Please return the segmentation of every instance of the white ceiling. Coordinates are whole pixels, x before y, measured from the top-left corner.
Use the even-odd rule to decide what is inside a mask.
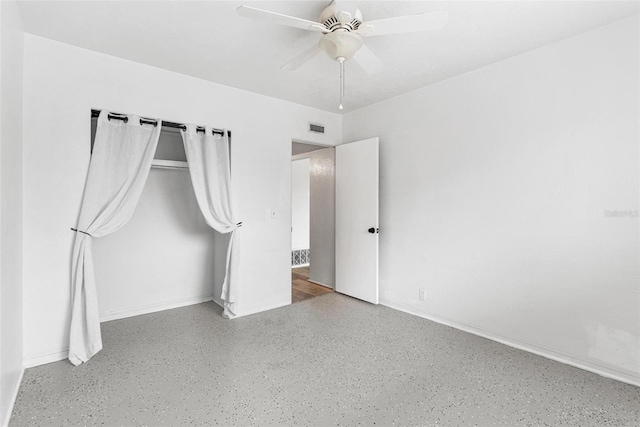
[[[242,18],[235,13],[235,8],[242,4],[316,21],[322,10],[330,1],[305,1],[82,1],[26,1],[19,4],[25,32],[172,71],[338,113],[339,65],[322,54],[295,71],[282,71],[279,67],[316,42],[321,37],[318,33]],[[437,10],[448,10],[450,23],[444,30],[366,38],[365,43],[385,64],[384,70],[373,76],[366,75],[354,62],[346,62],[346,87],[345,112],[472,70],[638,13],[638,2],[590,1],[585,2],[571,1],[490,1],[441,2],[423,1],[356,1],[364,17],[364,21]]]

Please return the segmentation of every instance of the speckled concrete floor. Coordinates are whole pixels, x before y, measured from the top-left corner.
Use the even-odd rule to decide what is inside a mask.
[[[614,381],[382,306],[374,306],[337,294],[329,294],[294,305],[230,321],[220,318],[220,309],[211,302],[102,324],[105,349],[85,365],[74,367],[66,360],[26,370],[10,424],[14,426],[33,425],[318,425],[506,425],[636,426],[640,424],[640,388]]]

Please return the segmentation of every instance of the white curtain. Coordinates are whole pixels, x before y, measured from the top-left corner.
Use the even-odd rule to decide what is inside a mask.
[[[75,365],[86,362],[102,348],[97,298],[92,255],[92,237],[101,237],[114,232],[126,224],[132,216],[149,173],[161,130],[160,121],[157,126],[150,124],[141,124],[138,116],[129,115],[126,121],[109,118],[109,113],[103,109],[98,119],[94,146],[78,223],[72,258],[72,310],[70,336],[69,360]]]
[[[234,316],[234,304],[237,300],[238,285],[239,227],[234,217],[233,213],[230,184],[230,161],[228,137],[225,130],[223,135],[213,134],[212,128],[206,127],[204,132],[198,132],[196,125],[188,124],[182,135],[192,183],[197,201],[207,224],[220,233],[231,233],[227,255],[225,279],[223,285],[221,297],[224,303],[224,309],[223,316],[229,318]]]

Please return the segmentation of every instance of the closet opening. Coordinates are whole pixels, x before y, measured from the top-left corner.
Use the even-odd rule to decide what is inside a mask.
[[[292,304],[318,296],[333,292],[335,288],[335,148],[292,141],[291,193],[291,268]]]
[[[227,248],[230,234],[220,234],[207,225],[197,203],[188,167],[183,140],[179,129],[162,127],[151,169],[139,201],[130,221],[118,232],[96,239],[93,243],[95,271],[101,322],[215,300],[218,305],[223,305],[220,297],[225,274]],[[93,149],[98,118],[93,117],[91,121],[91,141]]]

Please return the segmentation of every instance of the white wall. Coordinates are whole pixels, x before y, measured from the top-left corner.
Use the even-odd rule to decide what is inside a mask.
[[[69,229],[76,223],[89,161],[90,108],[101,108],[182,122],[190,122],[232,129],[232,183],[239,220],[244,224],[241,230],[240,291],[237,312],[243,315],[287,304],[290,300],[291,139],[295,139],[331,145],[341,141],[341,116],[82,49],[27,34],[25,42],[24,86],[24,251],[25,357],[29,365],[66,357],[70,286],[69,280],[70,256],[73,234]],[[307,132],[308,121],[327,124],[325,135],[312,135]],[[109,310],[116,311],[126,307],[126,294],[111,301]],[[224,240],[218,239],[214,250],[219,250]],[[276,219],[271,219],[271,211],[276,211]],[[99,295],[105,294],[99,282]]]
[[[22,174],[23,138],[22,127],[23,55],[24,37],[20,16],[14,1],[1,1],[0,6],[0,191],[1,195],[0,210],[0,425],[6,425],[19,385],[22,374],[23,342],[22,275],[23,201]]]
[[[310,192],[311,196],[310,203],[310,247],[311,251],[310,276],[309,280],[332,288],[335,288],[335,149],[332,147],[310,152]]]
[[[303,159],[293,160],[291,169],[293,174],[291,175],[292,183],[292,250],[309,249],[310,229],[309,230],[310,220],[310,161],[308,157]]]
[[[138,205],[131,220],[119,232],[94,240],[94,255],[100,314],[101,320],[105,320],[199,302],[211,300],[214,292],[214,270],[216,257],[226,258],[226,251],[213,252],[215,232],[206,224],[195,199],[188,170],[152,169]]]
[[[606,218],[605,210],[639,210],[638,20],[637,16],[347,114],[343,122],[343,141],[379,136],[381,153],[380,188],[380,290],[383,303],[640,384],[639,218]],[[418,301],[418,288],[426,288],[427,302]]]
[[[335,286],[335,147],[328,147],[308,152],[304,152],[294,156],[294,172],[302,175],[302,169],[306,170],[308,183],[304,183],[308,195],[304,201],[307,210],[305,212],[306,218],[305,231],[307,239],[305,243],[310,250],[310,259],[309,280],[334,289]],[[292,190],[292,198],[294,205],[300,196]],[[292,250],[298,249],[303,247],[296,247],[295,237],[292,241]],[[305,166],[296,166],[295,163],[305,159]],[[293,226],[293,234],[297,233],[294,221]]]

